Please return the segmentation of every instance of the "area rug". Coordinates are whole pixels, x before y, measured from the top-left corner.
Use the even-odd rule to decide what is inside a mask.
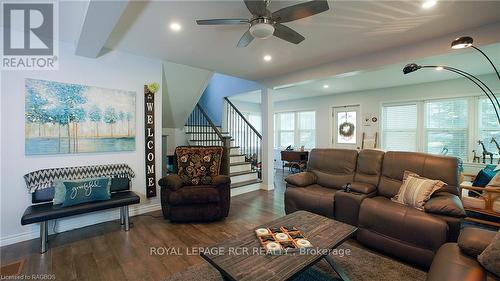
[[[351,254],[342,257],[331,254],[332,258],[341,266],[351,281],[371,281],[384,280],[417,281],[426,279],[426,272],[375,252],[365,249],[353,242],[346,242],[338,248],[346,250],[350,248]],[[207,263],[193,266],[182,272],[177,273],[171,276],[167,281],[216,280],[223,280],[222,276],[212,266]],[[292,281],[323,281],[340,280],[336,274],[325,261],[321,261],[298,276]]]

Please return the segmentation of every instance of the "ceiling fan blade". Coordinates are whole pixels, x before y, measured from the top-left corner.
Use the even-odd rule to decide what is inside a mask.
[[[244,0],[244,2],[248,9],[253,15],[258,16],[267,16],[269,12],[267,9],[267,5],[268,1],[264,0]]]
[[[287,7],[284,8],[272,13],[272,17],[276,22],[283,23],[292,21],[311,16],[328,10],[329,8],[327,0],[315,0],[307,2]]]
[[[275,25],[275,29],[273,35],[279,38],[292,43],[297,44],[298,44],[304,40],[305,40],[305,37],[304,37],[300,34],[292,29],[284,25],[277,23]]]
[[[238,48],[247,47],[254,38],[250,32],[251,31],[247,30],[240,39],[237,45]]]
[[[205,20],[196,20],[196,23],[199,25],[232,25],[243,24],[247,24],[249,23],[248,19],[207,19]]]

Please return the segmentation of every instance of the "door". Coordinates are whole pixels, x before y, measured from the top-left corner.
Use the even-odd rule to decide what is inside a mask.
[[[332,143],[334,148],[355,149],[359,149],[361,141],[360,138],[360,132],[358,129],[360,126],[360,114],[359,105],[355,106],[333,107],[333,128],[332,134],[333,138]]]

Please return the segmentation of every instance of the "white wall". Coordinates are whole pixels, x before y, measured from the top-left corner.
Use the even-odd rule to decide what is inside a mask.
[[[332,115],[332,107],[351,105],[360,105],[361,117],[365,113],[373,113],[379,120],[376,125],[368,127],[362,127],[367,134],[370,135],[381,131],[380,125],[381,107],[383,103],[452,97],[476,95],[482,95],[482,92],[476,86],[466,79],[455,79],[451,80],[405,86],[346,93],[278,102],[275,103],[275,112],[285,111],[312,110],[316,110],[316,147],[323,148],[333,147],[332,140],[332,128],[333,124]],[[496,84],[499,91],[498,82],[495,75],[486,75],[478,77],[482,80],[494,90]]]
[[[28,172],[44,168],[112,163],[126,163],[135,171],[136,177],[132,182],[132,189],[141,195],[141,204],[131,207],[131,215],[159,209],[159,195],[152,199],[145,199],[144,125],[143,84],[162,81],[162,62],[114,51],[96,59],[83,58],[74,55],[74,47],[60,44],[59,71],[1,71],[1,184],[0,189],[1,215],[0,244],[5,245],[37,237],[39,233],[38,225],[21,226],[20,221],[25,208],[31,205],[31,196],[28,192],[22,176]],[[79,154],[75,155],[24,156],[24,78],[42,79],[132,91],[136,91],[136,150],[131,152]],[[118,218],[118,209],[57,220],[57,232]],[[161,176],[161,150],[162,114],[161,110],[162,96],[160,91],[155,97],[156,107],[155,115],[156,125],[156,165],[157,177]]]

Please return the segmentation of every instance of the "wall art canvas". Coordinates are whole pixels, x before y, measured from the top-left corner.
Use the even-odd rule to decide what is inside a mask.
[[[129,151],[135,150],[136,142],[135,143],[136,128],[135,123],[136,93],[131,91],[117,90],[74,84],[32,79],[25,79],[25,155],[32,155],[91,153]]]

